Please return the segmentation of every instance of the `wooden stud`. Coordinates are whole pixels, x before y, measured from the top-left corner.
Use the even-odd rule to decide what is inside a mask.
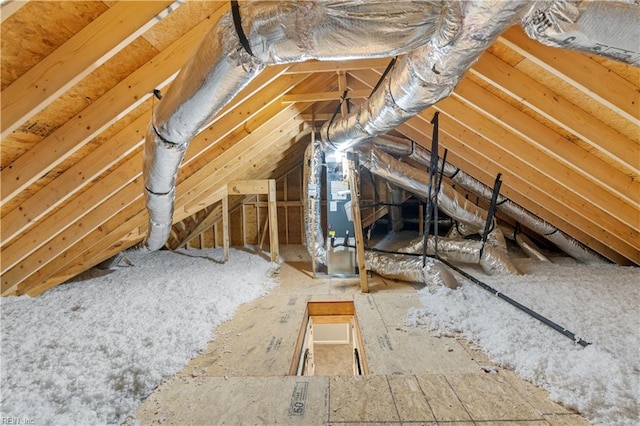
[[[150,2],[118,2],[61,46],[21,76],[2,92],[2,105],[1,109],[2,131],[1,136],[5,138],[25,122],[50,104],[58,97],[116,54],[134,40],[156,24],[169,13],[181,5],[181,1],[165,0]]]
[[[210,28],[210,21],[206,19],[199,24],[148,62],[119,83],[89,106],[17,159],[9,167],[2,170],[0,174],[3,184],[0,190],[1,196],[0,201],[3,205],[46,173],[50,171],[76,152],[94,137],[149,98],[154,89],[163,87],[172,80],[177,72],[191,54],[202,38]]]
[[[224,258],[224,262],[227,262],[229,258],[229,247],[230,243],[229,232],[229,209],[228,196],[229,195],[225,194],[222,199],[222,228],[223,238]]]
[[[635,124],[640,125],[638,118],[640,101],[640,89],[600,64],[594,61],[586,55],[579,52],[546,46],[528,37],[519,26],[513,26],[499,38],[499,42],[527,58],[539,66],[589,95]]]
[[[279,263],[279,254],[278,231],[277,209],[276,196],[276,181],[273,179],[269,179],[268,182],[269,189],[268,194],[269,210],[268,208],[269,219],[270,243],[271,261],[275,263]]]
[[[265,194],[269,194],[270,188],[270,183],[266,180],[243,180],[239,181],[228,182],[227,189],[229,195],[242,195]]]
[[[358,264],[361,290],[364,294],[369,292],[367,277],[367,273],[365,261],[364,246],[364,238],[360,214],[360,207],[359,203],[360,195],[358,173],[356,162],[352,157],[349,161],[349,182],[351,194],[351,205],[356,243],[356,253]]]
[[[262,250],[264,241],[267,233],[269,220],[269,216],[265,217],[265,218],[262,231],[259,245],[259,249]]]
[[[292,94],[283,96],[282,103],[289,104],[287,103],[310,102],[336,100],[340,99],[344,92],[336,91],[334,92],[324,92],[310,93]],[[362,90],[364,91],[349,91],[349,98],[368,98],[370,94],[370,91]]]
[[[308,61],[295,64],[288,69],[287,73],[310,73],[333,72],[377,68],[385,69],[389,62],[389,58],[381,58],[379,59],[367,59],[344,61]]]

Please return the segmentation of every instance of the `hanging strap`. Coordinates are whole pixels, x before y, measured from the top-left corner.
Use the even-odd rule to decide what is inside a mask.
[[[249,42],[247,38],[241,25],[241,18],[238,1],[236,0],[231,0],[231,7],[232,15],[234,26],[240,42],[243,48],[252,56],[254,56],[250,47]]]
[[[426,267],[426,262],[428,241],[428,237],[430,233],[430,224],[433,212],[438,207],[434,205],[432,198],[432,192],[437,174],[438,154],[438,136],[439,128],[438,123],[439,112],[436,111],[431,122],[433,126],[432,141],[431,154],[429,170],[429,176],[427,193],[426,208],[424,223],[423,246],[423,251],[422,255],[423,259],[423,267]]]
[[[344,101],[347,100],[348,90],[344,90],[344,91],[340,99],[340,101],[335,110],[326,127],[327,129],[326,139],[329,144],[335,149],[337,149],[337,148],[330,139],[329,136],[329,129],[336,117],[339,112]]]
[[[496,209],[496,205],[501,185],[501,172],[496,177],[494,184],[492,196],[489,208],[487,215],[487,219],[485,223],[484,231],[482,237],[482,245],[480,251],[480,258],[482,258],[483,253],[487,238],[488,234],[493,231],[494,227],[494,218]]]
[[[385,70],[372,90],[370,96],[377,90],[395,64],[397,60],[397,56],[390,61]]]

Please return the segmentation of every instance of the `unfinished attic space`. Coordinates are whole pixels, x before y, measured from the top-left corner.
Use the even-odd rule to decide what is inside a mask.
[[[407,425],[636,425],[640,423],[640,9],[639,1],[515,0],[78,1],[2,0],[1,4],[0,393],[1,424],[57,425],[380,424]]]

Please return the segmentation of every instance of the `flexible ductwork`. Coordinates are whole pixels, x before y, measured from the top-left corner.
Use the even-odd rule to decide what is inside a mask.
[[[530,258],[538,260],[540,262],[551,262],[539,249],[531,240],[531,239],[524,234],[520,232],[521,233],[514,233],[515,240],[519,246]]]
[[[438,238],[437,245],[438,257],[450,262],[480,265],[486,273],[491,274],[506,273],[516,275],[522,274],[509,259],[505,252],[503,252],[488,244],[482,245],[482,241],[466,240],[453,240],[445,238]],[[407,247],[399,249],[400,252],[419,254],[423,252],[423,238],[417,238],[408,244]],[[435,236],[430,236],[428,240],[427,249],[427,255],[435,255]]]
[[[144,174],[150,223],[149,235],[144,244],[150,251],[163,247],[170,232],[174,189],[178,169],[189,142],[212,118],[222,108],[267,65],[301,62],[309,59],[340,60],[386,57],[407,53],[427,43],[440,27],[442,17],[449,5],[439,1],[404,2],[401,7],[391,7],[389,1],[297,1],[241,2],[238,12],[242,19],[242,33],[249,42],[244,45],[234,26],[231,10],[225,14],[215,25],[173,83],[156,109],[146,140]]]
[[[449,95],[467,71],[504,30],[515,23],[531,9],[531,3],[522,1],[481,0],[448,2],[449,7],[442,18],[442,25],[437,37],[433,37],[428,44],[413,51],[400,59],[385,81],[371,97],[351,113],[339,120],[325,123],[320,132],[323,141],[339,149],[347,149],[363,141],[388,132],[426,108]]]
[[[428,183],[426,174],[405,163],[401,162],[392,156],[376,148],[362,148],[360,152],[360,164],[376,175],[408,191],[424,200],[427,198]],[[444,183],[438,195],[438,207],[448,215],[460,222],[458,228],[463,235],[479,234],[483,232],[486,220],[486,213],[476,205],[463,197],[452,188]]]
[[[465,240],[455,241],[447,239],[443,248],[443,253],[447,259],[464,263],[481,264],[485,270],[490,273],[499,271],[520,274],[517,269],[508,258],[504,236],[498,227],[494,226],[492,231],[487,237],[487,243],[483,246],[481,242]],[[405,163],[401,162],[379,149],[375,148],[361,148],[360,164],[374,174],[394,183],[422,199],[426,199],[428,186],[426,174]],[[452,218],[457,220],[461,223],[455,227],[456,232],[461,232],[462,235],[481,234],[484,230],[486,219],[486,213],[481,209],[463,197],[449,185],[443,182],[438,195],[438,207]],[[396,144],[395,149],[401,148]]]
[[[321,188],[320,184],[322,180],[323,152],[318,142],[314,141],[306,147],[303,166],[303,196],[305,200],[303,207],[303,214],[306,246],[309,253],[320,263],[326,264],[326,250],[324,246],[325,238],[322,231],[321,216]],[[366,251],[365,255],[368,269],[380,275],[388,278],[428,284],[433,283],[445,285],[450,288],[456,288],[460,285],[446,267],[440,262],[435,259],[428,259],[424,269],[422,265],[422,259],[399,255],[372,252]]]
[[[371,252],[366,252],[365,255],[368,268],[374,272],[384,277],[403,281],[442,285],[452,289],[459,287],[459,284],[450,271],[440,262],[436,259],[428,258],[424,267],[422,265],[422,258],[413,256],[405,256],[397,254],[391,254]]]
[[[528,36],[544,44],[554,47],[582,51],[587,53],[601,55],[633,65],[640,65],[640,41],[638,37],[638,23],[640,16],[640,3],[635,0],[626,1],[570,1],[538,2],[535,9],[523,20],[522,25]]]
[[[552,16],[561,23],[563,1],[555,8],[545,8],[530,0],[423,1],[395,2],[387,0],[347,1],[342,0],[296,1],[243,1],[235,11],[235,26],[231,10],[218,21],[180,73],[155,110],[145,143],[144,177],[150,221],[149,233],[144,246],[152,251],[163,246],[170,232],[175,183],[178,169],[190,140],[244,87],[267,65],[301,62],[311,59],[340,60],[389,57],[406,54],[372,97],[351,114],[325,125],[321,133],[324,141],[345,148],[390,130],[428,106],[447,96],[478,57],[504,30],[518,20],[535,25],[535,18],[526,18],[530,11],[544,10],[544,16]],[[584,7],[579,23],[590,21],[601,9]],[[555,33],[547,30],[535,36],[555,43]]]
[[[497,209],[515,221],[537,233],[556,245],[560,249],[570,256],[584,263],[606,263],[604,259],[576,240],[524,209],[505,197],[499,196],[497,204]],[[430,160],[430,152],[418,144],[403,138],[386,136],[372,139],[372,146],[399,156],[406,156],[428,168]],[[444,175],[450,177],[452,181],[465,189],[486,200],[491,199],[492,189],[463,171],[448,163],[444,163]],[[523,243],[533,250],[534,245],[515,239],[519,243]],[[532,256],[537,258],[544,257],[541,253],[537,254],[530,252]],[[440,159],[438,167],[442,169],[443,165]]]
[[[326,265],[326,259],[325,238],[322,231],[321,214],[321,198],[322,164],[323,152],[320,147],[318,142],[314,140],[307,147],[304,154],[303,173],[303,216],[306,246],[309,253],[317,261]]]

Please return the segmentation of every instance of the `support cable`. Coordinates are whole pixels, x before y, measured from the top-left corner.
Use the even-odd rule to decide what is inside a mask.
[[[384,80],[395,64],[397,60],[397,56],[396,56],[391,59],[385,70],[372,90],[370,96],[377,90]]]
[[[442,167],[436,179],[436,187],[434,199],[434,237],[434,252],[436,257],[438,257],[438,249],[439,227],[439,219],[438,198],[438,194],[439,194],[443,177],[447,154],[448,154],[448,149],[445,149],[443,156],[442,163]]]
[[[487,240],[488,234],[494,230],[495,226],[495,221],[494,223],[496,209],[496,205],[501,185],[501,173],[498,173],[495,180],[491,199],[490,204],[488,211],[484,229],[482,236],[482,244],[480,250],[479,257],[482,258],[483,253],[485,245]]]
[[[423,245],[423,267],[426,266],[427,249],[428,241],[428,237],[430,233],[430,225],[434,208],[432,197],[432,191],[436,174],[438,159],[438,121],[439,112],[436,111],[431,121],[433,127],[432,140],[431,155],[429,169],[429,176],[427,190],[427,196],[424,222]]]
[[[347,99],[348,91],[349,90],[344,90],[344,91],[336,108],[330,120],[329,119],[329,124],[327,127],[327,132],[326,139],[329,144],[335,149],[337,149],[337,148],[330,139],[329,137],[328,130],[331,125],[340,111],[343,102]],[[347,108],[349,107],[349,103],[347,103]]]
[[[464,271],[443,258],[437,258],[441,262],[450,268],[480,287],[489,292],[523,312],[534,318],[553,329],[562,334],[581,346],[585,347],[591,344],[564,327],[538,313],[530,308],[516,301]],[[367,248],[367,251],[389,254],[396,254],[408,256],[423,256],[418,253],[406,253],[373,248]],[[436,257],[430,255],[427,257],[434,258]]]

